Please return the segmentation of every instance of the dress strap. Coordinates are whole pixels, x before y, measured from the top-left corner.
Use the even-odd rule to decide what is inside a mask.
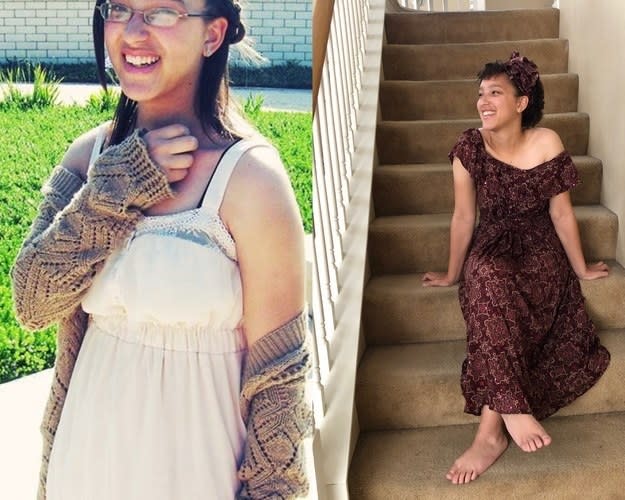
[[[89,166],[93,164],[102,152],[102,148],[107,135],[108,130],[108,126],[106,127],[102,126],[98,132],[91,154],[89,162]]]
[[[252,148],[260,146],[269,147],[269,144],[263,141],[241,139],[226,150],[217,165],[204,195],[201,206],[213,212],[218,212],[221,206],[226,189],[232,173],[234,169],[245,152]]]

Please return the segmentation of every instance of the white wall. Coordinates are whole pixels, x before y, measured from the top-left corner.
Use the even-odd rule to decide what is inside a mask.
[[[625,102],[623,98],[625,75],[623,49],[625,45],[625,31],[622,26],[625,19],[625,3],[621,0],[560,0],[560,37],[569,39],[569,71],[580,75],[579,110],[590,114],[589,154],[603,160],[602,203],[619,216],[619,232],[617,259],[621,264],[625,264],[625,162],[624,158],[625,142]]]
[[[91,22],[94,0],[44,1],[0,0],[0,60],[28,58],[32,60],[65,62],[92,61]],[[256,48],[274,64],[295,60],[307,66],[312,66],[312,0],[248,0],[244,13],[244,21],[248,27],[248,32],[256,41]],[[238,60],[235,54],[233,60]]]
[[[553,4],[553,0],[485,0],[486,10],[505,10],[510,9],[533,8],[550,8]]]

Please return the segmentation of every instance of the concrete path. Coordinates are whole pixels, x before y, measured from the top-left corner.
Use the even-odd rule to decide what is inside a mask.
[[[242,103],[251,95],[262,95],[264,99],[264,108],[269,109],[299,111],[311,111],[312,107],[311,95],[311,91],[304,89],[282,89],[255,87],[232,87],[232,94]],[[100,85],[88,84],[70,84],[61,84],[59,98],[60,102],[67,104],[82,104],[86,102],[91,94],[98,93],[101,89]],[[17,84],[18,88],[25,92],[32,92],[32,84]],[[0,83],[0,93],[4,85]]]
[[[52,370],[46,370],[0,386],[0,455],[0,498],[10,500],[34,500],[36,495],[42,446],[42,441],[39,429],[52,378]]]

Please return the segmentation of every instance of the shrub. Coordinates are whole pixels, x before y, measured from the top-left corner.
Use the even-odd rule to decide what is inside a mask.
[[[111,87],[107,87],[107,89],[102,89],[97,93],[90,95],[86,104],[87,108],[97,112],[113,112],[117,105],[120,95],[119,91]]]
[[[59,85],[62,80],[57,78],[40,65],[33,66],[28,65],[5,69],[6,70],[0,71],[0,82],[5,84],[6,86],[1,104],[3,108],[9,108],[14,107],[21,110],[36,108],[40,109],[51,106],[57,103],[59,92]],[[33,88],[30,94],[22,92],[16,85],[20,83],[33,83]]]
[[[250,93],[244,104],[243,108],[246,115],[252,120],[257,119],[263,106],[264,102],[264,97],[259,94],[254,94]]]
[[[312,89],[312,70],[309,66],[305,66],[295,61],[290,61],[284,64],[258,67],[243,65],[232,65],[229,69],[230,80],[234,86],[305,89]]]

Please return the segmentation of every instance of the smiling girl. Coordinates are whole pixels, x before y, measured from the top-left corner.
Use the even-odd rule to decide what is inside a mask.
[[[462,367],[461,384],[467,413],[481,416],[474,442],[453,464],[446,476],[453,484],[463,484],[474,480],[494,463],[508,446],[508,435],[524,452],[534,452],[550,444],[552,439],[539,422],[570,403],[593,386],[608,366],[610,355],[600,343],[594,327],[585,310],[579,279],[591,280],[608,276],[608,267],[603,262],[587,265],[582,251],[577,224],[568,192],[578,183],[578,173],[556,132],[536,126],[542,117],[544,94],[536,64],[514,52],[508,61],[488,63],[478,75],[480,83],[477,107],[483,127],[465,131],[451,151],[455,201],[450,234],[450,255],[447,273],[426,272],[423,279],[424,286],[449,286],[459,282],[459,299],[467,330],[467,354]],[[480,223],[475,227],[478,206]]]
[[[105,50],[119,79],[122,93],[114,119],[76,139],[43,188],[44,200],[12,270],[16,314],[24,326],[35,329],[59,322],[57,357],[51,394],[42,425],[44,451],[39,497],[53,500],[286,498],[306,495],[307,485],[302,459],[302,439],[311,429],[311,413],[303,394],[308,357],[305,340],[303,228],[290,183],[275,149],[243,123],[228,103],[227,64],[230,46],[245,40],[239,5],[233,0],[97,0],[93,20],[95,50],[101,82],[105,82]]]

